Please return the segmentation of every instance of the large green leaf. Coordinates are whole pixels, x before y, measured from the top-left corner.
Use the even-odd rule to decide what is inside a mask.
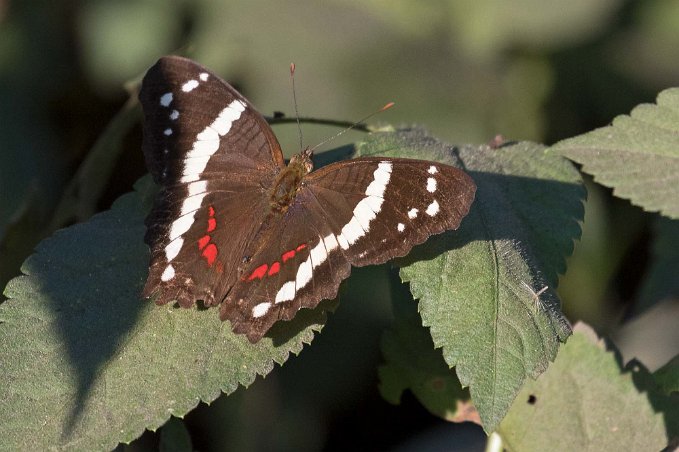
[[[46,450],[50,448],[76,450],[111,449],[119,442],[130,442],[146,429],[157,429],[172,415],[182,416],[202,401],[212,402],[221,392],[232,393],[240,385],[249,385],[257,376],[269,373],[275,363],[283,363],[291,352],[298,353],[324,321],[323,310],[333,305],[327,303],[315,310],[302,310],[294,320],[277,324],[267,338],[252,346],[243,335],[234,335],[228,322],[221,323],[215,310],[183,309],[156,306],[139,298],[148,263],[148,250],[142,240],[144,233],[143,221],[151,191],[148,182],[140,184],[139,192],[121,197],[110,211],[97,215],[87,222],[62,230],[40,244],[35,254],[24,263],[22,270],[25,275],[11,281],[5,292],[10,299],[0,306],[0,366],[5,384],[0,386],[0,434],[5,448],[16,450]]]
[[[607,351],[604,344],[588,326],[579,323],[575,328],[575,334],[561,350],[555,362],[537,381],[526,384],[498,430],[504,441],[504,445],[511,450],[589,451],[612,450],[661,450],[678,431],[676,404],[672,408],[672,399],[659,394],[653,384],[652,376],[640,365],[634,364],[632,369],[624,370],[616,357],[615,351]]]
[[[450,367],[455,366],[461,383],[469,388],[485,429],[491,432],[502,418],[527,377],[537,377],[555,357],[559,343],[569,335],[571,329],[559,309],[559,301],[554,291],[558,274],[565,270],[565,256],[572,252],[574,239],[579,236],[580,230],[577,220],[582,218],[584,190],[578,173],[569,162],[559,157],[545,154],[543,146],[524,143],[494,149],[487,146],[455,148],[436,141],[418,129],[396,133],[376,135],[361,148],[361,153],[406,157],[423,157],[463,166],[473,177],[477,185],[477,196],[471,211],[458,230],[435,237],[400,261],[402,279],[409,282],[413,295],[420,300],[419,309],[425,326],[430,327],[435,346],[443,348],[443,356]]]
[[[643,104],[633,109],[629,116],[623,115],[615,118],[611,126],[598,129],[580,136],[564,140],[553,146],[550,151],[558,153],[583,165],[583,171],[592,174],[597,182],[612,188],[615,195],[627,199],[648,211],[657,211],[672,218],[679,218],[679,88],[670,88],[658,94],[657,105]]]

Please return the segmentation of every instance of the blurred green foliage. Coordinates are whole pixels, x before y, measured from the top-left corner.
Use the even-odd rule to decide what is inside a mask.
[[[608,124],[616,114],[628,113],[635,104],[653,101],[658,91],[679,81],[679,3],[672,0],[525,0],[510,2],[499,0],[373,1],[280,2],[273,0],[228,1],[212,0],[86,0],[80,1],[0,0],[0,286],[19,273],[19,266],[38,242],[58,228],[85,219],[91,212],[52,221],[59,200],[104,129],[127,100],[123,82],[137,79],[161,54],[183,53],[203,63],[237,86],[265,114],[292,110],[287,65],[296,62],[299,109],[306,116],[354,120],[392,100],[398,104],[382,117],[390,123],[422,124],[451,143],[484,143],[499,133],[511,139],[529,139],[547,144]],[[415,402],[404,401],[405,407],[395,409],[379,399],[376,388],[379,336],[390,315],[388,302],[361,303],[350,301],[309,350],[246,391],[193,412],[187,421],[196,448],[207,450],[244,446],[335,449],[357,444],[378,449],[395,445],[433,422]],[[565,310],[571,320],[584,319],[602,332],[615,331],[638,294],[638,284],[650,261],[651,218],[592,183],[582,238],[561,285]],[[106,180],[95,210],[104,210],[144,172],[138,126],[121,138],[120,156],[92,176]],[[287,156],[297,151],[297,129],[291,125],[275,128]],[[305,144],[313,144],[335,132],[331,129],[304,125]],[[134,447],[145,447],[159,440],[146,434]],[[339,142],[351,142],[357,135],[349,134]],[[275,433],[263,439],[264,430]],[[302,432],[292,426],[306,425]]]

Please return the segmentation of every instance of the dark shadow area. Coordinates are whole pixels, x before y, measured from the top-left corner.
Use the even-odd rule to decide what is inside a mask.
[[[632,381],[639,393],[647,397],[655,412],[662,414],[668,438],[679,438],[679,412],[676,408],[679,401],[679,393],[675,392],[669,395],[664,394],[649,371],[640,361],[633,359],[623,366],[622,359],[619,352],[611,342],[606,340],[607,349],[615,351],[616,358],[624,371],[631,372],[632,377]]]
[[[143,215],[138,205],[134,210],[135,195],[127,195],[125,201],[110,211],[95,217],[88,223],[79,224],[58,232],[40,245],[36,254],[30,259],[28,267],[31,279],[39,286],[39,293],[47,298],[54,315],[54,328],[61,337],[71,366],[77,380],[77,389],[67,422],[63,427],[63,439],[67,440],[77,428],[78,421],[87,403],[91,390],[102,370],[115,356],[125,337],[137,322],[141,311],[145,306],[139,296],[148,263],[148,251],[141,241],[143,234]]]
[[[300,309],[293,319],[288,321],[279,321],[274,324],[265,335],[265,337],[271,338],[274,346],[278,347],[283,345],[308,328],[314,325],[321,325],[325,324],[328,312],[334,310],[337,305],[337,299],[332,300],[322,300],[316,308],[310,309],[304,308]]]

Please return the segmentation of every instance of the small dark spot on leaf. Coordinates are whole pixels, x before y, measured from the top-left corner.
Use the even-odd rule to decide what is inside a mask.
[[[536,404],[537,400],[537,398],[536,396],[531,394],[528,398],[528,404],[532,405]]]

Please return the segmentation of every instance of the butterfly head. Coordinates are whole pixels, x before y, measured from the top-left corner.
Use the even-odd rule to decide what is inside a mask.
[[[307,147],[300,153],[292,156],[289,163],[288,168],[293,166],[297,166],[304,172],[303,176],[307,174],[313,170],[313,164],[312,160],[313,154],[313,150]]]

